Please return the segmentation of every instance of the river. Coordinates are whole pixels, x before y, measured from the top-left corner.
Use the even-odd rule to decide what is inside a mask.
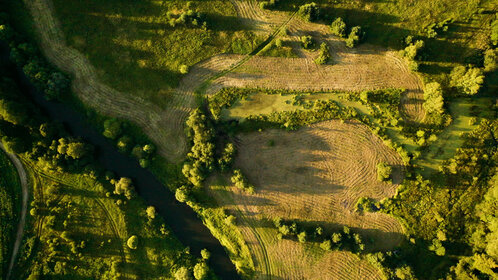
[[[27,96],[47,115],[52,119],[61,122],[72,135],[79,137],[96,147],[98,162],[106,169],[114,172],[121,177],[130,177],[133,181],[138,195],[144,199],[147,205],[154,206],[159,214],[163,217],[175,236],[186,246],[190,247],[192,253],[198,255],[201,249],[206,248],[211,254],[209,264],[217,276],[223,279],[240,279],[235,268],[221,244],[211,233],[194,211],[186,205],[178,202],[170,191],[149,171],[140,167],[137,160],[119,152],[114,145],[94,128],[89,125],[81,114],[65,104],[46,100],[29,82],[26,76],[12,63],[8,59],[8,49],[4,43],[0,42],[0,66],[9,70],[21,91]]]

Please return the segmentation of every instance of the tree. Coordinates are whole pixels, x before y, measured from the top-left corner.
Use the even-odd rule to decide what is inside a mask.
[[[201,253],[201,256],[203,260],[207,260],[209,259],[211,255],[209,251],[206,249],[202,249],[200,253]]]
[[[314,43],[312,37],[310,36],[301,36],[301,38],[300,38],[303,48],[308,49],[310,49],[314,47]]]
[[[498,69],[498,49],[489,49],[485,52],[484,57],[484,71],[487,72],[492,72]]]
[[[189,196],[187,188],[184,186],[179,187],[181,188],[176,189],[175,193],[175,197],[178,201],[183,203],[189,201]]]
[[[297,235],[298,239],[299,242],[301,243],[305,243],[307,240],[307,235],[306,231],[303,231]]]
[[[112,139],[116,139],[122,132],[121,126],[122,126],[120,121],[114,118],[110,119],[108,119],[104,121],[104,130],[103,135],[108,138]]]
[[[194,267],[194,271],[193,269],[195,279],[197,280],[201,280],[206,279],[209,271],[209,268],[205,262],[199,262],[201,263],[197,263]]]
[[[59,100],[62,96],[68,89],[69,88],[70,80],[63,74],[59,72],[53,72],[48,80],[46,84],[45,93],[46,96],[48,100]]]
[[[187,268],[185,267],[181,267],[175,272],[174,276],[175,280],[192,280],[192,278],[191,274]]]
[[[186,65],[181,65],[179,69],[180,73],[183,74],[187,74],[189,70],[188,66]]]
[[[147,206],[146,213],[147,215],[150,220],[156,219],[155,218],[157,213],[155,207],[151,206],[149,206],[148,208]]]
[[[484,81],[483,69],[475,68],[471,67],[467,69],[463,66],[456,66],[450,74],[450,86],[454,87],[460,92],[464,94],[470,95],[474,95],[478,93]]]
[[[356,46],[360,41],[362,39],[363,35],[361,28],[361,26],[356,26],[352,28],[350,33],[347,39],[346,40],[346,46],[350,48],[352,48]]]
[[[85,156],[86,155],[88,151],[87,147],[85,143],[77,142],[72,142],[67,145],[66,154],[74,159],[79,159]]]
[[[307,21],[312,22],[312,21],[316,21],[319,17],[320,12],[319,7],[315,4],[317,3],[312,2],[312,3],[305,4],[299,7],[298,14]]]
[[[332,23],[330,27],[331,33],[337,36],[344,38],[346,35],[346,25],[342,18],[341,17],[337,17]]]
[[[424,92],[424,97],[425,101],[423,105],[424,109],[430,114],[434,113],[438,114],[442,114],[444,112],[443,105],[444,107],[443,93],[442,89],[439,83],[435,82],[433,82],[425,85]]]
[[[127,246],[131,249],[137,249],[138,245],[138,237],[136,235],[132,235],[127,241]]]
[[[491,41],[493,45],[498,45],[498,19],[494,21],[491,26]]]
[[[330,57],[329,46],[324,42],[320,45],[319,56],[315,59],[315,63],[319,65],[325,64],[329,61],[331,56]]]
[[[392,167],[383,162],[381,162],[377,164],[377,179],[380,181],[384,181],[388,180],[391,176],[392,171]]]
[[[114,193],[118,195],[123,195],[127,198],[130,199],[132,195],[133,191],[133,187],[132,182],[130,178],[122,177],[119,181],[115,183],[115,188]]]

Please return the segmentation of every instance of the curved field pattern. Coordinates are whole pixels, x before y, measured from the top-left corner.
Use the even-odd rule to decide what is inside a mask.
[[[126,119],[140,126],[144,131],[157,146],[159,154],[172,161],[177,161],[183,158],[187,148],[184,132],[184,122],[190,110],[195,106],[194,95],[194,89],[198,86],[208,77],[233,64],[233,58],[221,56],[199,63],[191,69],[191,73],[179,86],[172,98],[168,107],[164,109],[138,97],[120,92],[102,83],[98,78],[97,71],[83,54],[66,44],[63,33],[56,18],[50,0],[24,0],[33,17],[36,30],[40,40],[41,48],[48,60],[62,70],[73,76],[72,89],[85,104],[105,115]]]
[[[251,195],[234,188],[231,198],[237,207],[242,220],[261,221],[255,223],[262,227],[263,220],[278,217],[318,223],[328,229],[339,229],[346,225],[373,239],[375,250],[393,249],[402,239],[402,228],[396,219],[381,213],[368,213],[361,215],[353,211],[358,198],[367,196],[377,200],[392,196],[402,179],[402,162],[399,156],[383,144],[381,140],[370,132],[366,126],[355,122],[328,121],[290,132],[279,130],[271,130],[240,135],[236,164],[256,187],[256,193]],[[258,230],[267,234],[263,238],[271,265],[271,275],[283,279],[379,279],[375,269],[354,255],[347,252],[324,252],[320,249],[308,250],[296,241],[276,240],[276,232],[269,235],[268,230]],[[378,182],[376,176],[376,166],[381,161],[394,166],[393,184]],[[248,230],[243,230],[249,245],[255,251],[258,243]],[[254,253],[255,264],[264,263],[261,253]],[[230,204],[222,199],[221,203]]]

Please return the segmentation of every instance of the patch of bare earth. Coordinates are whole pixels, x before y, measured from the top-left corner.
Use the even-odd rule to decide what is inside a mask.
[[[236,164],[255,186],[256,193],[251,195],[235,188],[231,188],[230,203],[220,195],[215,196],[225,207],[236,209],[245,235],[252,251],[260,251],[257,240],[244,221],[249,221],[262,236],[271,266],[271,274],[278,279],[380,279],[377,270],[353,254],[346,252],[324,252],[320,249],[306,250],[302,245],[295,241],[276,239],[276,234],[262,229],[269,226],[264,220],[279,217],[304,221],[315,222],[329,229],[338,229],[345,225],[356,229],[365,236],[374,240],[374,246],[376,250],[391,249],[402,241],[402,227],[396,219],[381,213],[368,213],[361,215],[353,210],[358,199],[366,196],[379,200],[393,195],[402,178],[402,162],[399,156],[389,148],[364,125],[354,122],[342,122],[334,120],[317,124],[291,132],[280,130],[271,130],[240,135]],[[380,162],[385,162],[394,166],[393,180],[394,184],[379,182],[376,177],[376,165]],[[254,255],[256,265],[265,263],[260,252]]]

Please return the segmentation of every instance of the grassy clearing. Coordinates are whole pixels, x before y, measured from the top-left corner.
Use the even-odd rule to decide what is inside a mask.
[[[262,278],[272,276],[290,279],[325,277],[316,274],[321,263],[335,263],[325,271],[326,279],[359,279],[371,277],[375,280],[375,270],[348,253],[338,252],[326,253],[317,246],[302,245],[294,241],[286,240],[277,240],[275,231],[268,220],[277,217],[287,218],[320,225],[327,229],[336,229],[344,225],[357,228],[372,240],[373,250],[393,248],[399,242],[402,235],[400,226],[396,220],[384,214],[370,214],[360,215],[354,212],[354,206],[359,197],[368,196],[379,200],[384,197],[392,195],[401,179],[400,167],[401,161],[394,151],[390,150],[365,127],[355,123],[342,123],[338,121],[331,121],[300,129],[295,132],[284,132],[280,130],[270,130],[240,135],[237,142],[239,149],[236,166],[242,170],[256,190],[255,194],[246,193],[232,186],[213,183],[209,188],[221,205],[231,210],[237,217],[237,223],[240,227],[252,252]],[[395,185],[380,182],[376,180],[375,165],[379,161],[386,161],[396,166]],[[340,271],[348,271],[355,272],[348,276]]]
[[[17,222],[20,211],[21,203],[21,187],[18,174],[14,166],[4,152],[0,150],[0,233],[0,274],[3,279],[6,275],[15,238],[15,231],[18,221]]]
[[[108,1],[104,3],[100,1],[61,1],[55,0],[54,5],[68,44],[87,55],[90,61],[98,70],[99,75],[105,83],[120,91],[144,97],[168,105],[168,96],[172,94],[172,89],[177,86],[182,75],[179,70],[181,65],[191,66],[200,61],[219,53],[226,52],[246,53],[253,49],[254,37],[237,21],[235,10],[229,2],[216,0],[204,1],[142,1],[130,3],[119,1]],[[175,15],[190,9],[199,12],[204,15],[209,31],[199,27],[178,25],[174,27],[169,26],[168,12]]]

